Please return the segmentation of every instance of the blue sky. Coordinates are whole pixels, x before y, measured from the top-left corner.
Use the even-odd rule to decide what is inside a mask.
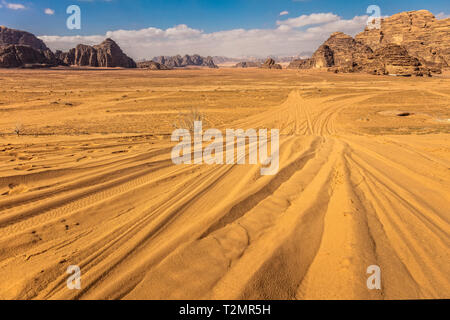
[[[322,12],[333,12],[345,18],[351,18],[358,15],[363,15],[367,7],[372,4],[380,6],[383,15],[391,15],[398,12],[422,9],[426,9],[436,14],[441,12],[450,13],[450,1],[446,0],[423,1],[413,0],[362,1],[310,0],[297,1],[291,0],[222,0],[218,1],[208,0],[113,0],[109,1],[95,0],[87,1],[69,0],[42,0],[32,1],[8,0],[7,3],[21,4],[27,9],[19,10],[7,9],[5,5],[0,10],[0,24],[15,28],[31,30],[36,34],[69,35],[76,33],[85,35],[103,33],[109,30],[124,29],[138,29],[152,26],[165,29],[180,24],[185,24],[191,27],[209,32],[239,28],[269,28],[274,26],[280,12],[287,11],[293,16]],[[66,9],[70,4],[78,4],[82,10],[82,17],[83,27],[81,31],[72,31],[65,28],[65,22],[67,18]],[[52,15],[48,15],[43,12],[48,7],[56,12]]]
[[[443,17],[450,13],[450,0],[435,0],[423,1],[413,0],[353,1],[309,0],[149,0],[35,0],[0,0],[0,25],[28,31],[40,36],[62,36],[66,38],[46,38],[52,48],[69,46],[70,41],[82,40],[93,42],[113,31],[122,30],[144,30],[151,27],[164,31],[179,25],[186,25],[186,30],[177,29],[176,34],[186,34],[190,38],[195,34],[194,30],[207,37],[232,30],[276,30],[280,25],[279,21],[314,14],[332,14],[343,20],[341,24],[330,25],[329,27],[343,25],[345,21],[350,21],[347,25],[356,17],[366,16],[366,10],[369,5],[376,4],[381,8],[382,15],[390,15],[403,11],[426,9]],[[66,8],[72,4],[80,5],[82,15],[82,30],[67,30],[66,25]],[[236,50],[233,54],[230,49],[223,49],[224,53],[236,55],[243,54],[249,55],[259,53],[256,45],[254,53],[249,49]],[[191,42],[183,48],[183,41],[177,36],[180,46],[180,52],[195,50],[195,42]],[[323,34],[310,43],[314,45],[310,48],[303,46],[298,51],[311,51],[318,41],[325,37],[328,30],[322,30]],[[167,48],[161,44],[158,49],[154,49],[150,54],[176,50],[178,48]],[[339,31],[356,32],[360,26],[353,22],[352,29],[348,26]],[[199,44],[198,51],[207,54],[210,50],[204,44]],[[153,41],[158,40],[157,32],[144,39]],[[284,54],[293,54],[295,48],[289,47]],[[299,31],[305,31],[308,26],[302,26]],[[144,55],[142,52],[136,52],[134,56]],[[119,34],[111,34],[120,40]],[[289,13],[280,16],[281,11]],[[365,19],[360,18],[358,24]]]

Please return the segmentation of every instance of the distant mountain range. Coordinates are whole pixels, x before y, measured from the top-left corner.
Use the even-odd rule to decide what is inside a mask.
[[[164,65],[169,68],[180,68],[192,66],[203,67],[214,68],[218,68],[214,62],[212,57],[203,57],[199,55],[186,55],[184,56],[179,55],[175,56],[163,56],[155,57],[151,60],[162,65]]]
[[[242,62],[263,63],[269,58],[273,59],[278,63],[290,62],[296,59],[305,59],[311,57],[313,54],[313,52],[303,52],[298,55],[294,56],[277,56],[273,55],[266,57],[258,57],[246,56],[235,58],[226,57],[222,56],[213,56],[213,60],[216,65],[233,64],[241,63]]]

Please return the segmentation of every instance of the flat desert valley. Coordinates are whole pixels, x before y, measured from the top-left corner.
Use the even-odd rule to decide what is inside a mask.
[[[217,69],[156,71],[140,70],[61,69],[45,70],[0,70],[0,299],[391,299],[450,298],[450,214],[450,74],[446,73],[429,78],[406,78],[360,74],[336,74],[314,70]],[[270,176],[260,175],[260,165],[173,165],[171,133],[180,123],[200,115],[204,128],[280,129],[280,159],[278,174]],[[68,290],[66,269],[72,265],[81,267],[81,290]],[[368,290],[368,267],[374,265],[381,268],[382,290]]]

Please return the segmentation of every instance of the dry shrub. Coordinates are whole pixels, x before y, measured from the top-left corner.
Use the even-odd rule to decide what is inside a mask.
[[[23,125],[22,123],[18,123],[15,125],[14,132],[17,136],[19,136],[23,133]]]
[[[201,121],[204,125],[206,121],[207,121],[205,115],[196,108],[192,108],[190,111],[186,112],[180,112],[177,117],[177,118],[173,124],[174,129],[185,129],[190,131],[188,132],[194,133],[194,123],[197,121]]]

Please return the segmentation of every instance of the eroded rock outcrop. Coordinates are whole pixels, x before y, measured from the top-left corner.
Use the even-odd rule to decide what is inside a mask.
[[[29,67],[49,67],[58,65],[59,63],[53,54],[50,50],[44,50],[46,51],[39,50],[27,45],[7,45],[0,47],[0,68],[6,68]]]
[[[310,59],[294,60],[288,68],[294,69],[327,68],[331,71],[338,72],[365,72],[376,74],[414,75],[419,76],[429,75],[433,72],[440,73],[442,68],[450,66],[450,19],[437,20],[431,13],[425,10],[420,11],[404,12],[382,20],[381,29],[366,30],[353,38],[340,32],[334,33],[314,54]]]
[[[113,40],[108,38],[99,45],[91,46],[81,44],[67,52],[56,51],[55,56],[64,63],[68,65],[98,67],[112,67],[133,68],[137,67],[136,63],[122,51],[120,47]]]
[[[389,44],[376,50],[369,58],[363,66],[363,71],[368,73],[380,75],[415,76],[431,76],[431,70],[422,65],[418,58],[412,57],[404,47],[394,44]]]
[[[55,56],[51,50],[46,46],[44,42],[29,32],[12,29],[2,26],[0,26],[0,67],[5,68],[28,67],[47,67],[59,65],[60,61]]]
[[[403,12],[381,20],[381,27],[379,30],[375,29],[370,30],[367,28],[362,32],[356,36],[356,40],[365,44],[376,50],[389,44],[395,44],[403,46],[408,52],[412,56],[418,59],[425,66],[431,69],[435,72],[439,72],[441,68],[450,66],[450,18],[438,20],[433,14],[426,10],[418,10],[420,11]]]
[[[245,62],[240,62],[235,65],[234,67],[237,68],[259,68],[263,65],[261,63],[257,62],[243,61]]]
[[[291,62],[288,66],[287,68],[290,69],[310,69],[314,67],[314,60],[310,58],[311,59],[296,59]]]
[[[371,48],[364,44],[341,32],[337,32],[332,34],[328,40],[313,54],[312,58],[295,60],[287,68],[294,69],[325,68],[329,68],[338,66],[343,70],[356,71],[361,70],[364,63],[373,52]]]
[[[172,69],[164,65],[157,62],[151,61],[142,61],[144,62],[139,62],[137,63],[137,67],[140,68],[152,70],[169,70]]]
[[[0,46],[13,45],[24,45],[29,46],[35,49],[45,51],[49,49],[42,40],[39,39],[34,35],[28,32],[14,29],[11,29],[4,26],[0,26]]]
[[[280,64],[276,64],[276,61],[274,59],[270,58],[268,58],[261,67],[261,68],[270,69],[282,69],[282,66]]]

